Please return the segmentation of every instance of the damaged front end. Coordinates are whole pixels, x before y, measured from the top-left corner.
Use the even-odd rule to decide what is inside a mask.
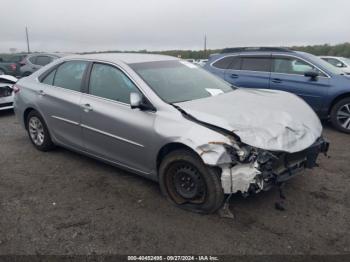
[[[317,166],[316,161],[320,153],[326,154],[330,144],[321,137],[308,148],[302,151],[294,153],[280,152],[272,152],[265,150],[259,149],[246,145],[232,147],[228,154],[230,154],[232,162],[220,165],[219,166],[222,170],[221,178],[223,190],[225,194],[228,194],[240,192],[245,195],[252,193],[257,193],[261,191],[270,189],[273,185],[277,185],[286,181],[298,174],[305,169]]]
[[[13,95],[14,97],[12,85],[18,80],[15,77],[6,75],[1,75],[0,78],[0,110],[4,110],[13,108]]]
[[[196,128],[188,131],[185,136],[186,138],[179,141],[195,150],[200,156],[206,165],[221,168],[221,181],[224,193],[229,194],[240,192],[245,195],[259,192],[263,190],[268,190],[271,186],[280,184],[288,180],[305,169],[315,167],[319,153],[327,153],[330,144],[321,137],[322,127],[318,118],[310,108],[304,108],[304,113],[310,116],[302,120],[292,120],[291,116],[281,115],[290,120],[286,123],[276,118],[272,121],[267,118],[266,124],[259,127],[241,127],[239,132],[234,127],[235,122],[230,119],[230,125],[223,123],[218,110],[217,115],[211,115],[203,114],[199,111],[192,111],[194,115],[177,105],[172,105],[181,112],[184,117],[192,122],[199,124]],[[296,106],[300,104],[298,99],[292,96],[290,100],[297,100]],[[298,108],[306,107],[303,102]],[[253,115],[251,119],[257,119],[257,115]],[[210,118],[208,122],[203,119]],[[269,128],[264,129],[267,124]]]

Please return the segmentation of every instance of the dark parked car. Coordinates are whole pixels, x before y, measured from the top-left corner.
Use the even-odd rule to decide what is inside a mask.
[[[0,75],[4,75],[19,76],[20,74],[20,67],[17,61],[12,60],[12,57],[0,57]]]
[[[334,127],[343,132],[350,133],[350,78],[345,76],[343,72],[318,57],[307,53],[295,51],[283,48],[229,48],[218,54],[212,55],[204,68],[234,85],[239,87],[269,89],[274,89],[286,91],[293,93],[301,97],[311,106],[321,119],[326,119],[330,118]]]

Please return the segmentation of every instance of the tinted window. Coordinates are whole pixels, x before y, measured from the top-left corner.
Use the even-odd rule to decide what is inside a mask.
[[[118,69],[114,67],[108,65],[100,64],[94,64],[91,73],[89,86],[89,90],[90,94],[109,99],[129,104],[130,102],[130,93],[135,92],[139,93],[139,91],[130,79],[122,72]]]
[[[56,74],[54,78],[54,85],[60,87],[76,91],[80,91],[81,83],[83,76],[83,74],[86,68],[87,64],[87,62],[79,61],[69,61],[71,62],[66,62],[59,66],[57,70]]]
[[[38,57],[35,56],[33,56],[29,58],[29,60],[32,64],[36,64],[36,58]]]
[[[292,58],[274,58],[273,61],[273,72],[279,73],[292,74],[304,75],[305,72],[312,71],[318,72],[320,75],[324,76],[324,74],[316,68],[310,64],[300,59],[291,57]]]
[[[38,65],[42,65],[43,66],[51,62],[52,60],[52,58],[48,56],[38,56],[36,60],[36,64]]]
[[[213,68],[214,67],[221,69],[227,69],[235,58],[237,59],[238,58],[231,56],[227,56],[229,57],[225,57],[221,59],[220,59],[213,64]]]
[[[48,84],[49,85],[53,85],[53,81],[55,74],[56,70],[54,70],[46,76],[42,81],[42,83]]]
[[[270,64],[271,59],[266,57],[242,57],[241,68],[242,70],[255,71],[270,72]]]
[[[324,58],[324,60],[325,60],[331,64],[337,67],[339,67],[339,65],[341,65],[340,67],[344,66],[342,65],[344,64],[340,61],[336,59],[332,58]]]

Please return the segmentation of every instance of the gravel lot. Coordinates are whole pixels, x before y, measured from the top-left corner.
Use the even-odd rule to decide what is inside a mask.
[[[45,153],[37,151],[31,144],[25,132],[20,126],[12,112],[0,112],[0,254],[169,254],[339,254],[350,253],[350,135],[339,133],[326,124],[325,137],[331,141],[330,158],[321,156],[319,160],[320,167],[295,178],[285,186],[286,211],[275,210],[274,204],[278,197],[278,190],[274,189],[245,199],[237,195],[233,197],[230,207],[235,214],[235,219],[220,218],[218,214],[208,215],[200,215],[187,212],[170,205],[161,194],[157,184],[140,177],[61,148]]]

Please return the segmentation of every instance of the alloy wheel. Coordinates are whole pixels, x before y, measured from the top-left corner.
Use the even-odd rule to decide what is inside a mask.
[[[337,119],[339,123],[343,128],[348,129],[350,130],[350,104],[345,104],[339,108],[337,114]]]
[[[44,128],[42,123],[38,117],[34,116],[30,118],[28,125],[30,136],[34,144],[38,146],[41,146],[44,142],[45,137],[44,132]]]

